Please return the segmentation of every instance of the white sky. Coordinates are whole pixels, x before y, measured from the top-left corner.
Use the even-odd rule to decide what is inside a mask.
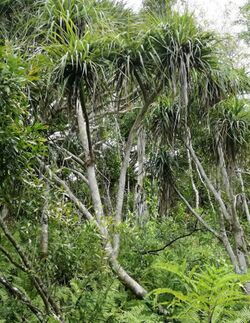
[[[187,0],[189,12],[190,11],[194,12],[198,19],[207,22],[211,28],[215,29],[220,32],[228,32],[233,33],[239,31],[239,25],[238,27],[234,25],[235,20],[239,17],[239,8],[246,3],[246,0]],[[142,4],[142,0],[125,0],[128,4],[128,6],[136,10],[138,10]]]

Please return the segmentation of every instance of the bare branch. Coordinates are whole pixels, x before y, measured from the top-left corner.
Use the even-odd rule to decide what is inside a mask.
[[[68,150],[63,147],[61,147],[57,145],[55,145],[56,148],[64,152],[68,155],[80,165],[85,168],[85,166],[86,166],[84,161],[80,158]]]
[[[164,250],[168,247],[172,245],[174,243],[179,240],[190,236],[199,231],[204,231],[201,229],[197,229],[195,225],[194,231],[193,229],[192,231],[188,233],[177,237],[166,244],[162,247],[158,249],[155,249],[141,252],[141,254],[152,254],[157,253]]]
[[[0,226],[2,229],[6,237],[10,242],[13,246],[17,253],[20,257],[30,276],[38,292],[42,299],[47,310],[48,312],[50,308],[51,307],[55,314],[59,317],[60,317],[60,311],[57,305],[52,298],[45,287],[40,278],[36,275],[32,269],[32,266],[28,258],[25,254],[8,229],[8,228],[3,219],[6,215],[6,212],[9,213],[5,205],[2,210],[2,212],[3,216],[0,216]]]
[[[201,176],[209,189],[218,203],[223,214],[228,221],[231,221],[231,217],[226,208],[225,204],[220,195],[209,178],[208,177],[202,165],[193,148],[191,140],[191,135],[190,130],[187,125],[186,128],[186,136],[184,137],[184,141],[189,151],[191,156],[198,168]]]
[[[27,272],[27,268],[23,266],[24,265],[18,263],[14,260],[10,254],[5,248],[0,245],[0,250],[11,263],[16,267],[25,272]]]
[[[178,195],[188,208],[190,211],[204,227],[213,234],[221,241],[221,237],[219,233],[215,230],[199,215],[192,207],[186,199],[179,191],[175,186],[175,190]]]
[[[39,321],[40,322],[44,322],[44,314],[40,309],[33,305],[31,301],[23,292],[8,281],[5,277],[1,276],[0,277],[0,284],[4,286],[10,294],[12,296],[18,299],[30,309],[32,313],[36,316]]]
[[[63,169],[68,170],[75,174],[76,175],[84,182],[88,185],[89,185],[88,179],[79,171],[72,168],[67,167],[63,167]]]
[[[150,105],[150,104],[146,102],[139,113],[138,114],[136,119],[130,131],[126,145],[125,150],[123,161],[120,172],[119,182],[117,195],[116,206],[116,213],[115,218],[116,226],[120,224],[122,220],[122,212],[124,197],[127,170],[129,165],[129,160],[134,138],[139,127],[144,117],[147,112]],[[116,255],[118,255],[120,242],[120,238],[119,234],[115,234],[114,237],[114,251]]]
[[[197,188],[194,180],[193,171],[192,162],[189,150],[187,148],[187,156],[189,168],[190,178],[193,190],[195,194],[196,199],[195,208],[198,209],[199,207],[199,192]]]
[[[78,199],[67,184],[66,182],[59,178],[56,174],[52,172],[48,166],[45,166],[46,169],[49,173],[52,178],[56,183],[64,188],[68,196],[85,217],[87,219],[90,221],[93,221],[94,219],[92,215],[88,210],[84,204]]]
[[[250,214],[248,205],[247,200],[245,189],[244,180],[243,182],[242,172],[238,170],[237,169],[237,173],[241,186],[241,188],[242,194],[241,194],[243,202],[243,205],[247,219],[249,224],[250,224]]]

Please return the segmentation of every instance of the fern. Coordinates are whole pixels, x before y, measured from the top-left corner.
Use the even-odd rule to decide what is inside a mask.
[[[118,317],[118,321],[116,322],[123,323],[154,323],[163,322],[160,318],[160,317],[155,314],[154,314],[147,309],[145,305],[139,305],[132,307],[129,311],[125,311]]]
[[[174,274],[178,277],[182,290],[174,290],[170,288],[159,288],[153,291],[156,302],[168,307],[173,313],[171,317],[179,320],[183,322],[227,322],[232,318],[236,323],[235,319],[241,317],[238,322],[249,322],[250,311],[243,307],[250,304],[250,296],[244,294],[241,288],[242,284],[250,280],[250,274],[238,275],[231,272],[229,268],[225,266],[220,268],[210,265],[205,266],[203,270],[199,272],[197,268],[188,273],[185,266],[179,266],[171,263],[169,264],[158,264],[154,266],[157,269],[168,271]],[[171,294],[172,300],[162,300]]]

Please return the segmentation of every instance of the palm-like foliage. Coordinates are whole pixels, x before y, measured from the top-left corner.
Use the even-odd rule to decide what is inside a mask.
[[[161,73],[165,73],[166,77],[172,82],[174,89],[179,85],[185,75],[189,78],[192,70],[207,73],[213,68],[214,69],[217,63],[215,53],[215,47],[216,39],[214,35],[209,33],[205,33],[198,29],[194,22],[193,18],[187,14],[180,16],[176,14],[166,21],[156,18],[151,20],[152,27],[151,36],[151,43],[155,53],[154,57]]]
[[[242,100],[234,98],[231,98],[216,105],[213,110],[210,114],[211,126],[211,130],[215,140],[215,147],[220,142],[222,146],[226,160],[229,163],[235,162],[238,154],[244,150],[242,149],[247,147],[247,142],[249,141],[250,127],[249,108],[249,104],[246,100]]]
[[[64,20],[65,26],[65,30],[60,29],[64,34],[53,33],[52,39],[53,43],[47,47],[48,52],[57,62],[56,71],[59,77],[63,79],[67,79],[70,84],[77,79],[84,78],[90,85],[94,80],[94,78],[97,74],[97,66],[103,56],[102,55],[103,47],[100,46],[100,38],[92,34],[88,31],[81,37],[77,36],[78,29],[71,20],[67,21],[66,19]]]
[[[36,40],[40,33],[38,28],[38,12],[41,5],[42,7],[42,0],[31,1],[33,0],[7,0],[5,1],[1,1],[0,8],[0,30],[2,37],[1,41],[10,41],[14,43],[16,47],[22,48],[27,55],[24,49],[28,47],[37,47]]]
[[[171,206],[172,206],[175,195],[174,187],[176,179],[174,170],[175,170],[177,163],[177,159],[175,155],[176,152],[165,147],[161,145],[156,152],[155,150],[148,164],[148,168],[153,178],[158,180],[159,186],[159,212],[160,216],[165,216],[169,211]]]
[[[158,180],[160,196],[159,201],[159,211],[160,215],[165,215],[169,210],[173,200],[174,195],[175,175],[174,170],[177,165],[177,152],[178,154],[176,139],[180,125],[180,112],[178,103],[173,103],[171,99],[167,98],[162,98],[150,115],[148,122],[150,130],[154,139],[154,146],[153,153],[148,166],[150,173]]]
[[[240,69],[236,69],[231,66],[230,62],[223,58],[209,70],[199,73],[195,71],[192,72],[192,77],[194,85],[191,95],[190,100],[200,107],[200,105],[203,109],[203,113],[207,114],[207,109],[211,108],[216,104],[232,96],[236,96],[240,94],[248,91],[249,87],[249,81],[247,76],[244,70]],[[218,53],[219,57],[221,54],[219,51]]]
[[[130,74],[130,70],[131,66],[138,63],[133,56],[133,49],[130,49],[128,53],[125,48],[126,38],[131,40],[131,30],[128,34],[123,31],[125,25],[123,19],[128,20],[133,16],[120,5],[115,5],[110,1],[101,1],[97,3],[89,1],[83,4],[76,0],[65,6],[65,3],[54,1],[49,1],[50,36],[49,45],[46,49],[56,63],[56,74],[71,87],[81,80],[92,99],[98,97],[97,93],[100,88],[102,93],[99,97],[105,98],[103,93],[107,92],[109,84],[109,91],[113,90],[112,83],[115,79],[117,88],[120,90],[122,77]],[[118,20],[123,12],[123,18]],[[139,46],[135,40],[134,45]],[[125,60],[126,67],[122,64]]]
[[[47,179],[55,197],[50,209],[50,244],[54,245],[53,230],[64,217],[78,229],[69,231],[70,240],[66,254],[62,249],[62,261],[56,262],[53,256],[47,258],[48,271],[37,273],[43,267],[34,253],[34,266],[27,266],[27,270],[17,263],[2,250],[11,266],[6,272],[14,284],[17,270],[24,270],[28,275],[39,274],[55,292],[55,303],[57,296],[63,312],[70,307],[65,319],[86,320],[86,315],[80,318],[79,313],[85,305],[82,262],[94,262],[104,256],[103,263],[108,259],[112,269],[123,284],[137,296],[144,297],[147,291],[122,268],[121,261],[133,272],[133,263],[147,266],[151,256],[142,259],[138,253],[134,262],[131,257],[126,258],[126,237],[122,238],[125,203],[137,189],[131,175],[127,176],[131,153],[137,132],[147,113],[153,111],[149,118],[151,134],[144,153],[144,142],[139,157],[141,177],[137,187],[149,184],[146,177],[144,182],[143,162],[151,155],[151,173],[155,184],[159,184],[158,196],[153,199],[153,210],[160,198],[160,213],[165,214],[173,200],[177,201],[177,185],[185,191],[185,196],[178,194],[187,207],[205,227],[221,241],[228,236],[229,243],[235,244],[236,254],[248,253],[243,243],[244,237],[239,222],[226,222],[225,229],[217,223],[217,217],[209,217],[210,212],[202,202],[204,189],[194,186],[199,180],[214,193],[212,203],[220,201],[220,208],[214,205],[213,210],[225,210],[220,219],[230,220],[229,211],[237,221],[235,209],[230,210],[231,190],[225,197],[222,182],[213,186],[215,174],[209,154],[202,145],[210,130],[219,140],[228,163],[239,159],[243,162],[242,154],[249,138],[249,124],[245,102],[230,98],[246,91],[248,82],[242,73],[228,67],[221,53],[217,38],[214,34],[203,32],[189,14],[165,13],[164,4],[175,2],[159,0],[160,6],[151,12],[133,13],[120,4],[110,0],[62,0],[14,1],[4,0],[0,6],[1,16],[0,31],[16,45],[27,64],[21,64],[14,56],[0,53],[1,103],[1,131],[3,135],[0,139],[3,155],[0,161],[3,169],[0,174],[3,183],[0,193],[1,202],[10,198],[12,186],[17,191],[24,181],[20,178],[30,169],[35,176],[34,181],[26,183],[34,188],[43,181],[39,176],[44,170],[43,178],[50,174]],[[167,298],[169,309],[175,308],[179,320],[188,320],[187,315],[195,320],[214,319],[228,320],[235,303],[247,300],[241,293],[239,286],[249,275],[241,279],[225,270],[210,268],[191,274],[169,265],[168,270],[180,277],[180,290],[161,289],[155,293]],[[84,249],[84,242],[90,244],[86,235],[77,243],[74,235],[84,227],[80,215],[95,224],[95,236],[102,239],[103,253],[91,248],[91,259],[77,257]],[[26,192],[17,196],[21,203],[17,208],[15,198],[11,199],[11,210],[21,212],[23,223],[32,212],[32,226],[40,214],[40,197],[26,196]],[[149,314],[144,307],[139,306],[119,317],[123,321],[157,321],[158,317]],[[199,207],[193,210],[191,204],[190,177],[195,192],[199,190],[197,199],[204,208],[205,219],[199,215]],[[93,286],[88,284],[87,298],[101,300],[95,280]],[[116,294],[116,286],[111,301],[112,308],[123,302],[127,295],[124,288],[124,298]],[[125,114],[123,121],[127,127],[125,136],[117,136],[121,125],[118,117]],[[33,227],[26,231],[20,225],[22,233],[14,238],[22,244]],[[47,134],[50,156],[46,155],[41,131]],[[102,266],[91,266],[94,276],[103,270]],[[174,228],[172,220],[170,228],[160,235],[172,235]],[[60,130],[58,142],[49,135],[56,130]],[[189,173],[185,171],[186,149],[188,149]],[[76,290],[70,282],[73,276],[80,284]],[[46,128],[36,125],[34,120],[39,119],[46,123]],[[176,219],[184,215],[187,222],[189,218],[183,207]],[[190,155],[196,164],[199,176],[193,176],[194,169]],[[35,161],[38,154],[43,165],[38,169]],[[105,317],[111,319],[110,306],[106,306]],[[62,281],[60,272],[65,269],[67,280]],[[142,246],[142,240],[132,232],[133,238]],[[60,290],[65,290],[65,299],[61,302]],[[121,255],[117,258],[121,240],[123,244]],[[247,265],[239,261],[239,265],[247,272]],[[49,267],[56,267],[57,275],[51,273]],[[55,112],[48,119],[46,110]],[[57,231],[64,232],[66,227],[61,225]],[[78,268],[72,276],[72,269],[75,263]],[[28,292],[25,282],[19,285]],[[143,199],[136,199],[144,203],[144,191],[141,189]],[[91,301],[91,316],[93,321],[92,309],[95,302]],[[134,122],[126,122],[131,114]],[[51,308],[56,313],[56,308],[51,301]],[[66,288],[58,286],[63,283],[68,283]],[[63,119],[55,118],[57,111]],[[67,107],[71,118],[64,113]],[[68,294],[74,301],[66,301]],[[61,151],[54,156],[53,149]],[[78,137],[75,132],[78,120]],[[33,250],[33,246],[27,246],[27,250]],[[152,192],[149,187],[148,201]],[[114,216],[114,221],[105,216]],[[134,113],[127,113],[131,107]],[[62,132],[67,128],[67,136]],[[106,133],[101,135],[102,127]],[[23,279],[24,273],[17,278]],[[110,122],[109,115],[114,116]]]
[[[150,13],[150,12],[155,14],[159,16],[166,17],[167,14],[168,16],[173,6],[176,2],[176,0],[143,0],[143,10]]]
[[[176,137],[179,129],[181,125],[180,111],[179,104],[168,98],[161,98],[155,109],[152,112],[149,118],[149,125],[150,129],[157,140],[159,144],[168,145],[174,147]]]

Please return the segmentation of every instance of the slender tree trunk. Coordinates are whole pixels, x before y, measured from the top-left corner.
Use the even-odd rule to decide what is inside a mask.
[[[228,203],[230,207],[229,210],[230,208],[231,218],[236,217],[235,198],[235,197],[232,190],[225,161],[224,154],[220,138],[217,138],[217,148],[219,159],[219,168],[223,184],[225,188],[226,193],[228,198]]]
[[[174,199],[173,201],[174,190],[173,183],[165,179],[166,180],[161,180],[160,187],[159,195],[158,212],[160,217],[168,216],[170,210],[173,205]]]
[[[147,91],[141,78],[136,69],[134,71],[134,75],[136,79],[140,89],[142,93],[143,101],[143,105],[139,112],[133,125],[130,130],[128,138],[125,149],[123,162],[121,167],[119,181],[117,196],[116,207],[115,221],[117,226],[122,222],[122,213],[124,197],[125,190],[126,176],[129,163],[130,155],[131,150],[134,138],[139,127],[141,123],[156,95],[157,95],[161,88],[160,88],[155,91],[153,91],[152,95],[148,95],[148,91]],[[114,251],[116,257],[118,256],[120,241],[120,234],[115,234],[113,239]]]
[[[40,249],[41,257],[42,259],[46,259],[48,255],[48,237],[49,233],[48,218],[48,207],[49,189],[49,185],[47,184],[45,195],[45,199],[41,217],[41,230]]]
[[[0,216],[0,226],[2,229],[6,237],[13,246],[17,253],[21,259],[25,269],[25,272],[28,273],[34,285],[44,304],[47,312],[49,313],[53,313],[59,322],[63,323],[64,321],[61,315],[60,310],[57,304],[52,297],[38,275],[36,274],[35,273],[30,262],[28,258],[20,246],[16,241],[8,229],[8,228],[4,221],[5,215],[8,211],[6,207],[4,207]]]
[[[219,214],[220,220],[220,226],[221,236],[224,247],[228,254],[230,258],[231,262],[234,267],[235,272],[238,273],[240,272],[239,264],[238,261],[237,256],[236,256],[229,240],[228,237],[225,225],[225,220],[222,213]]]
[[[193,172],[192,162],[189,150],[187,148],[187,155],[189,168],[190,178],[193,190],[195,194],[195,208],[198,209],[199,207],[199,192],[194,181]]]
[[[119,182],[117,196],[116,207],[115,222],[117,227],[122,221],[122,211],[124,198],[126,178],[127,170],[129,165],[130,155],[134,139],[134,138],[142,120],[148,110],[149,106],[149,102],[145,102],[132,127],[129,134],[127,142],[125,148],[124,156],[120,172]],[[114,248],[114,252],[116,256],[118,256],[120,241],[120,236],[118,233],[114,235],[114,242],[113,240]]]
[[[191,136],[189,128],[187,128],[186,131],[186,135],[184,139],[185,144],[189,151],[191,156],[195,163],[199,171],[201,176],[209,189],[214,196],[215,200],[217,201],[224,216],[226,220],[230,221],[231,220],[231,216],[228,212],[224,202],[221,197],[219,193],[215,188],[213,184],[207,175],[193,148],[191,140]]]
[[[188,77],[185,65],[181,66],[181,88],[180,99],[181,105],[184,109],[184,120],[185,130],[184,141],[189,152],[199,171],[201,176],[217,202],[219,205],[221,211],[220,215],[221,219],[220,223],[223,237],[223,243],[235,268],[235,271],[244,274],[247,270],[246,247],[243,230],[238,219],[235,207],[235,199],[230,184],[225,165],[224,157],[220,139],[217,138],[218,150],[220,164],[220,168],[224,184],[229,201],[229,208],[227,207],[220,194],[216,189],[206,173],[193,148],[191,138],[191,133],[188,124]],[[226,232],[224,224],[224,218],[232,225],[232,234],[233,234],[236,247],[236,252],[233,252],[229,240],[225,234]],[[246,283],[246,289],[247,293],[250,293],[250,284]],[[235,253],[236,253],[236,260],[235,257]]]
[[[219,160],[219,165],[223,183],[227,194],[229,207],[228,208],[231,214],[231,218],[232,232],[234,237],[235,243],[236,254],[238,259],[238,261],[240,268],[240,273],[246,273],[248,268],[247,253],[247,249],[243,229],[240,223],[237,213],[235,205],[235,198],[230,182],[228,174],[225,160],[221,142],[218,137],[217,144]]]
[[[226,207],[225,203],[222,198],[220,192],[217,191],[207,175],[194,150],[191,141],[190,131],[187,127],[187,132],[188,136],[185,140],[186,145],[190,152],[190,154],[196,164],[201,176],[213,195],[215,199],[218,203],[221,211],[220,215],[221,219],[220,223],[221,229],[222,240],[225,248],[237,273],[243,274],[247,272],[248,265],[247,262],[247,253],[244,235],[244,232],[241,226],[237,215],[233,208],[232,203],[234,203],[234,197],[229,208]],[[228,239],[224,224],[224,218],[230,223],[233,237],[235,244],[235,253]],[[228,185],[229,182],[226,171],[222,167],[224,164],[223,155],[220,156],[221,171],[224,177],[224,184]],[[250,293],[250,285],[248,282],[245,287],[247,293]],[[226,188],[228,195],[229,193],[231,197],[230,187]]]
[[[16,299],[18,299],[29,308],[32,313],[36,316],[39,322],[43,322],[45,321],[44,318],[45,316],[40,309],[36,307],[26,295],[19,289],[7,280],[5,277],[1,276],[0,277],[0,284],[4,286],[11,296],[15,298]]]
[[[100,224],[103,219],[104,213],[101,199],[95,172],[95,165],[93,156],[90,150],[90,144],[88,139],[86,122],[83,114],[83,110],[82,106],[85,104],[83,94],[81,94],[81,99],[77,101],[77,105],[76,109],[77,117],[79,132],[79,138],[83,147],[85,156],[85,163],[86,167],[89,186],[95,212],[96,219],[99,225],[99,227],[104,238],[107,238],[108,233],[105,227]],[[84,91],[81,88],[80,91]]]
[[[246,260],[244,255],[244,251],[241,251],[241,248],[246,249],[243,243],[244,239],[242,241],[242,232],[239,228],[239,223],[234,219],[233,221],[231,214],[229,214],[223,200],[222,199],[220,194],[215,188],[210,180],[206,174],[204,169],[199,160],[192,146],[190,138],[186,143],[191,155],[195,162],[203,179],[207,186],[213,194],[215,198],[219,205],[221,211],[220,218],[220,222],[222,241],[225,248],[237,273],[245,273],[247,266]],[[236,254],[235,254],[227,236],[227,235],[224,223],[224,218],[228,220],[232,224],[232,228],[236,245]]]
[[[143,127],[141,127],[138,132],[137,150],[138,158],[138,165],[137,182],[135,188],[135,210],[136,214],[137,222],[139,225],[143,225],[147,216],[147,207],[145,194],[144,190],[143,185],[145,174],[144,166],[145,156],[146,136],[145,131]]]
[[[201,175],[197,166],[198,165],[195,165],[197,173],[199,177],[201,182],[205,188],[207,192],[208,198],[211,208],[213,211],[214,214],[215,212],[214,204],[213,204],[210,192]]]
[[[238,170],[237,173],[241,186],[241,190],[242,192],[241,197],[242,195],[243,206],[247,220],[250,225],[250,214],[247,200],[245,191],[245,187],[241,172],[242,171]]]
[[[192,207],[182,194],[179,192],[177,188],[175,188],[176,193],[178,194],[181,199],[185,204],[187,207],[200,223],[209,231],[217,238],[220,240],[221,240],[221,235],[214,229],[199,215],[197,211],[193,208]]]
[[[117,249],[116,253],[111,243],[109,233],[105,224],[104,214],[99,190],[95,172],[95,165],[90,143],[88,135],[87,123],[84,117],[83,110],[85,107],[84,97],[83,92],[81,92],[80,98],[77,102],[76,112],[79,130],[79,134],[80,140],[84,150],[85,156],[85,160],[88,178],[88,181],[91,193],[93,205],[95,212],[96,224],[100,231],[102,238],[105,250],[111,267],[114,272],[117,276],[120,281],[126,286],[138,297],[143,297],[146,295],[147,291],[128,274],[119,263],[116,258]],[[127,149],[127,159],[130,153],[130,149]],[[132,137],[129,143],[130,148],[132,144]],[[77,206],[80,204],[75,199],[75,201]],[[81,86],[80,91],[84,91]],[[127,165],[128,160],[124,163]]]

